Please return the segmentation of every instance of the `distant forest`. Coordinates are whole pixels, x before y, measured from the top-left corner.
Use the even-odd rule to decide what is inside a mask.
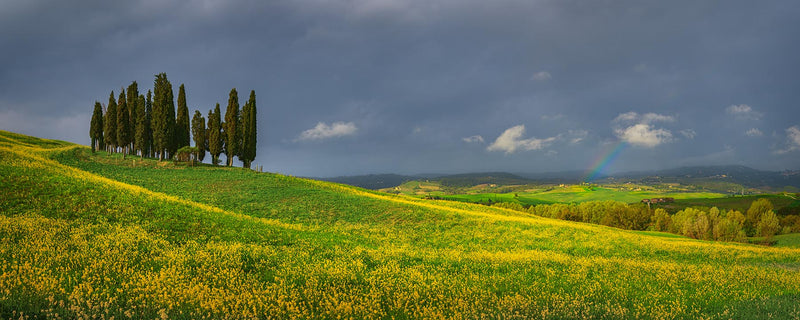
[[[716,208],[689,207],[672,215],[660,207],[650,211],[650,207],[639,204],[628,204],[612,200],[584,202],[579,204],[556,204],[529,206],[525,207],[517,203],[499,202],[491,205],[545,217],[603,225],[630,230],[647,230],[673,233],[697,239],[708,240],[746,242],[749,237],[762,237],[762,243],[770,244],[775,235],[800,232],[800,215],[788,215],[781,217],[775,214],[773,205],[769,200],[762,198],[752,202],[750,208],[744,213],[733,209],[729,210]]]
[[[257,117],[255,91],[251,90],[249,98],[240,111],[238,94],[235,88],[230,91],[227,108],[223,120],[219,103],[209,111],[207,121],[199,111],[195,111],[191,121],[191,130],[184,83],[179,86],[176,111],[172,86],[165,73],[155,75],[153,91],[148,90],[146,94],[140,94],[137,82],[133,81],[127,88],[121,88],[118,97],[111,90],[107,106],[95,101],[89,132],[92,151],[99,150],[126,155],[135,155],[160,159],[195,160],[203,161],[205,154],[209,152],[215,165],[220,163],[219,155],[224,153],[226,157],[226,166],[232,166],[234,156],[243,162],[243,167],[249,168],[256,157]],[[190,146],[190,136],[195,141],[195,147]]]

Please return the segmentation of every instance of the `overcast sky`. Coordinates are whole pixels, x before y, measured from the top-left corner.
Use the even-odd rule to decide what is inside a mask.
[[[205,115],[218,101],[224,108],[230,88],[237,87],[242,103],[251,89],[256,91],[258,112],[258,153],[254,163],[270,171],[303,176],[329,176],[374,173],[449,173],[487,171],[536,172],[591,169],[595,163],[623,143],[622,150],[608,168],[608,172],[668,168],[687,165],[738,164],[769,170],[800,169],[800,40],[800,3],[796,1],[528,1],[444,0],[163,1],[72,1],[0,0],[0,129],[89,145],[89,121],[95,99],[106,104],[109,94],[137,80],[140,90],[152,88],[155,73],[166,72],[175,89],[184,82],[191,114],[196,108]]]

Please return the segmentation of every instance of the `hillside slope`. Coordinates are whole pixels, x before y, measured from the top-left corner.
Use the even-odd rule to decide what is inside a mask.
[[[233,168],[193,167],[92,153],[85,147],[0,131],[0,291],[0,318],[28,315],[48,317],[185,318],[487,318],[661,318],[800,317],[800,250],[697,241],[665,235],[648,235],[603,227],[528,216],[518,212],[456,202],[431,201],[388,195],[342,185]]]

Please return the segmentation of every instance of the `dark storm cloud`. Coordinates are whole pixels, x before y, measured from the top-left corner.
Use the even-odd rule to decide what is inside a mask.
[[[344,1],[73,1],[5,1],[0,11],[0,126],[5,129],[87,144],[88,120],[95,99],[105,103],[110,92],[137,80],[142,88],[151,88],[154,74],[166,71],[174,86],[186,83],[189,107],[205,114],[217,101],[224,107],[229,89],[236,86],[243,101],[251,88],[258,94],[260,130],[257,162],[274,171],[300,175],[331,175],[382,172],[540,171],[585,169],[622,140],[635,142],[621,154],[611,170],[651,169],[691,164],[744,164],[766,169],[795,168],[800,151],[793,147],[796,126],[800,125],[796,72],[800,69],[794,32],[800,7],[793,1],[752,2],[748,1]],[[647,113],[670,117],[672,121],[644,121]],[[623,123],[614,119],[632,111],[639,118]],[[513,136],[496,145],[497,139],[518,126]],[[730,112],[741,105],[749,106],[751,114]],[[515,146],[512,152],[490,145]]]

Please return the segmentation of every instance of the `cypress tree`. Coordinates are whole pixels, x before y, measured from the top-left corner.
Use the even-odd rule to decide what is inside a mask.
[[[134,81],[127,87],[127,98],[129,113],[129,119],[131,135],[131,143],[130,153],[133,154],[139,149],[136,145],[135,132],[136,125],[138,122],[137,118],[138,98],[139,98],[138,85],[136,81]]]
[[[179,148],[186,146],[190,146],[190,133],[188,109],[186,101],[186,97],[184,84],[180,84],[179,91],[177,103],[177,111],[176,126],[175,130],[176,134],[176,147]]]
[[[166,136],[166,116],[162,109],[162,92],[164,91],[163,86],[163,74],[157,74],[155,80],[153,89],[155,92],[152,108],[152,121],[153,143],[154,151],[159,159],[159,160],[163,160],[163,152],[166,148],[165,138]]]
[[[153,143],[155,151],[158,154],[159,160],[163,160],[165,156],[169,157],[176,150],[174,137],[175,121],[175,109],[173,100],[172,87],[165,73],[156,75],[154,86],[153,110],[152,119]]]
[[[113,153],[117,143],[116,140],[117,129],[116,126],[117,121],[116,102],[113,90],[110,95],[108,104],[107,109],[103,123],[104,125],[104,138],[106,147],[109,149],[108,151]]]
[[[208,123],[208,146],[209,152],[212,157],[212,163],[216,166],[219,162],[219,156],[222,152],[223,148],[223,144],[221,130],[221,115],[219,103],[217,103],[213,111],[209,110]]]
[[[165,93],[166,107],[164,110],[166,113],[169,136],[168,142],[166,150],[169,158],[173,157],[178,149],[176,136],[175,132],[176,124],[176,115],[174,97],[171,83],[167,80],[167,84]],[[165,77],[166,80],[166,74]]]
[[[238,94],[235,88],[233,88],[229,95],[228,105],[226,110],[224,127],[225,133],[225,149],[227,160],[227,166],[232,166],[233,162],[233,157],[239,153],[241,135],[239,109]]]
[[[103,148],[103,116],[102,105],[96,101],[94,107],[92,118],[91,117],[90,131],[89,133],[91,141],[91,149],[93,153],[98,149]]]
[[[249,99],[242,109],[242,140],[241,151],[239,157],[242,162],[244,167],[249,169],[253,160],[255,159],[256,153],[256,136],[257,132],[256,107],[255,93],[252,89],[251,91]]]
[[[148,157],[154,157],[153,137],[152,126],[152,91],[148,90],[145,103],[145,116],[146,118],[145,123],[146,141],[145,143]]]
[[[216,143],[212,140],[212,134],[211,134],[213,126],[214,113],[214,109],[210,109],[207,116],[206,135],[206,149],[212,157],[212,164],[216,166],[215,160],[216,160],[211,150],[212,150],[212,144]]]
[[[136,106],[136,113],[135,134],[135,141],[134,145],[137,151],[139,151],[142,159],[143,159],[147,151],[147,127],[146,122],[147,118],[146,111],[146,103],[144,95],[139,95]]]
[[[242,163],[243,167],[244,168],[248,167],[247,154],[248,153],[246,149],[248,140],[250,140],[246,137],[247,127],[247,122],[249,119],[248,111],[249,107],[249,100],[242,105],[239,115],[238,131],[240,135],[238,137],[240,142],[238,150],[237,156]]]
[[[193,116],[192,121],[192,130],[193,138],[195,142],[195,146],[197,150],[197,159],[202,162],[206,153],[207,145],[206,131],[205,124],[205,120],[202,115],[201,112],[196,110]]]
[[[127,100],[124,89],[122,89],[119,98],[117,114],[117,143],[122,149],[123,159],[125,159],[131,140],[130,111],[129,113]]]

